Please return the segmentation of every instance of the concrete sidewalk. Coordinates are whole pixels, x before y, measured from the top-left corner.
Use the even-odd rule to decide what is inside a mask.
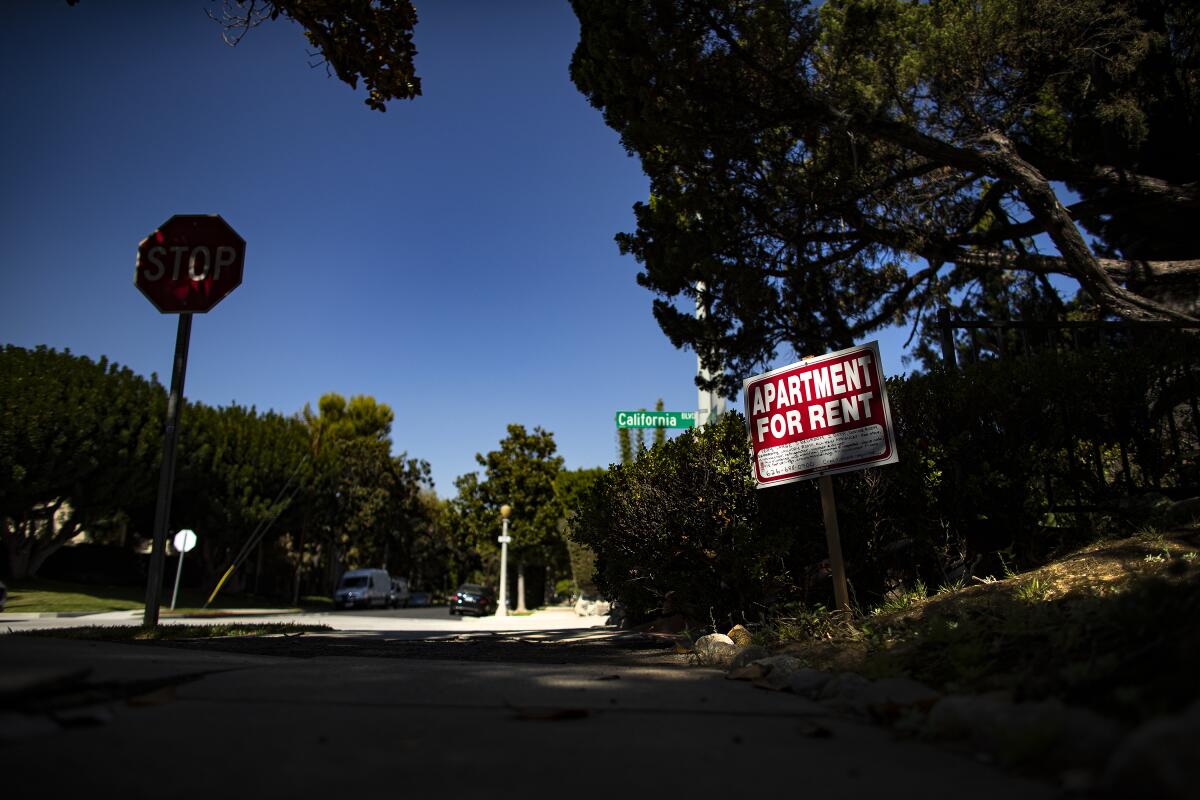
[[[588,629],[605,626],[606,616],[577,616],[571,608],[551,607],[520,616],[467,618],[449,615],[447,611],[433,617],[406,617],[368,611],[302,612],[291,609],[231,609],[194,614],[174,614],[164,611],[159,620],[161,625],[253,624],[289,623],[326,626],[339,631],[419,631],[425,633],[453,633],[469,630],[503,631]],[[92,626],[137,626],[142,624],[143,609],[90,613],[69,612],[41,613],[6,612],[0,615],[0,633],[35,629]]]
[[[0,638],[0,739],[7,764],[5,794],[23,797],[85,792],[122,797],[343,797],[374,789],[405,796],[453,797],[463,791],[490,796],[608,795],[733,796],[783,792],[833,798],[1039,798],[1055,796],[1048,786],[999,772],[964,756],[914,742],[895,740],[884,730],[836,716],[822,706],[788,695],[759,691],[696,667],[627,667],[354,657],[285,658],[8,635]]]

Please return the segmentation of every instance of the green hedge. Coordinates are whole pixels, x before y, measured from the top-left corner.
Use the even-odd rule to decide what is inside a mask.
[[[842,539],[853,601],[862,611],[879,604],[888,593],[920,582],[929,588],[1038,564],[1111,528],[1126,531],[1148,521],[1136,498],[1149,490],[1166,492],[1196,485],[1195,429],[1184,387],[1199,360],[1192,337],[1122,349],[1103,349],[1082,353],[1048,351],[1028,358],[984,361],[966,366],[961,374],[941,371],[888,381],[900,463],[834,477]],[[753,487],[744,417],[733,411],[715,423],[655,447],[631,464],[611,466],[579,505],[572,536],[597,552],[597,583],[606,596],[619,600],[632,620],[679,612],[700,623],[757,620],[788,603],[833,606],[823,524],[816,481],[758,490]],[[1057,502],[1110,508],[1109,514],[1052,513],[1047,477]],[[1177,451],[1168,439],[1164,413],[1174,407]],[[1126,461],[1120,460],[1117,442],[1126,442]]]

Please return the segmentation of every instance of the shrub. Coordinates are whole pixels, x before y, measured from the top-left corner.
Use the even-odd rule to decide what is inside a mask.
[[[597,583],[603,593],[622,602],[628,619],[637,620],[653,615],[680,613],[695,621],[726,620],[758,617],[764,605],[792,586],[787,560],[795,534],[782,515],[765,513],[751,478],[744,417],[730,412],[718,421],[655,446],[631,464],[615,465],[597,481],[577,510],[574,538],[597,552]]]

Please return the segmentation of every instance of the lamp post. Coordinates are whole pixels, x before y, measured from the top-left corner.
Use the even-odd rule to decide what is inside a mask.
[[[502,549],[501,553],[500,582],[498,597],[498,605],[495,616],[507,616],[507,594],[506,587],[507,573],[506,569],[507,553],[507,546],[511,539],[508,533],[508,520],[512,510],[510,505],[501,505],[500,512],[502,519],[502,534],[498,539]]]

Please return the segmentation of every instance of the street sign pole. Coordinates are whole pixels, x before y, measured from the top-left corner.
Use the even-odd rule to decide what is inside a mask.
[[[163,455],[155,514],[154,534],[147,586],[143,626],[149,628],[157,626],[158,622],[165,557],[165,549],[174,477],[179,412],[183,394],[192,318],[192,313],[180,313],[178,325],[170,393],[168,399],[163,448]]]
[[[169,610],[174,611],[176,607],[177,596],[182,574],[182,566],[185,553],[184,551],[178,551],[178,557],[177,572]]]
[[[170,607],[171,611],[175,610],[179,587],[181,580],[183,559],[185,554],[195,545],[196,538],[193,530],[185,529],[178,532],[174,539],[175,548],[179,555],[176,577]]]
[[[841,548],[837,511],[831,475],[822,475],[819,479],[820,493],[834,588],[835,602],[839,609],[848,612],[850,608],[844,560]]]

